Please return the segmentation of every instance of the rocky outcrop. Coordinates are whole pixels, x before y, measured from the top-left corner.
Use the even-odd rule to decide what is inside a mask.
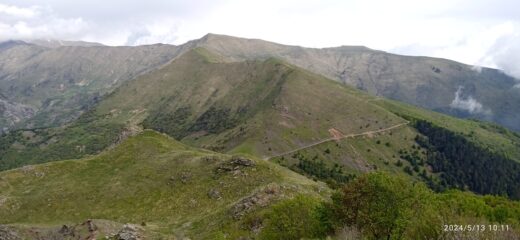
[[[228,172],[237,171],[244,168],[250,167],[254,167],[256,164],[252,160],[245,158],[237,156],[233,156],[230,160],[218,165],[215,171],[218,173],[223,173]]]
[[[27,239],[50,240],[69,240],[73,239],[92,240],[97,239],[98,231],[98,226],[90,219],[80,224],[72,225],[63,225],[57,228],[22,227],[16,227],[10,226],[0,225],[0,240],[16,240]]]
[[[280,196],[281,192],[280,185],[272,184],[257,192],[252,195],[245,198],[236,203],[231,209],[231,213],[232,217],[236,220],[240,219],[248,213],[260,207],[265,207],[269,205]]]
[[[119,240],[138,240],[142,239],[141,235],[139,234],[139,230],[136,226],[129,224],[125,224],[123,227],[112,239]]]
[[[22,239],[14,229],[8,226],[2,225],[0,225],[0,239],[3,240],[20,240]]]
[[[15,124],[30,118],[34,115],[35,111],[32,107],[22,104],[8,101],[0,98],[0,133],[5,132],[11,127]]]
[[[219,191],[216,189],[213,188],[208,191],[208,196],[209,198],[218,200],[222,198],[220,191]]]

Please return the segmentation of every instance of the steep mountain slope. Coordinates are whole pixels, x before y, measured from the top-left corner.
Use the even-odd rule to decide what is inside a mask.
[[[274,156],[269,159],[303,174],[311,175],[333,184],[345,181],[345,174],[337,174],[338,166],[344,166],[343,171],[356,174],[374,170],[382,170],[400,174],[405,173],[411,177],[423,180],[433,189],[440,191],[451,188],[470,190],[480,194],[493,194],[507,196],[514,199],[520,199],[520,160],[520,135],[497,125],[476,121],[464,120],[414,107],[406,104],[384,99],[371,99],[372,102],[410,121],[406,127],[393,128],[376,133],[372,131],[353,135],[345,135],[340,139],[332,137],[323,141]],[[351,175],[347,175],[347,181]]]
[[[71,160],[26,167],[0,173],[0,224],[10,224],[24,234],[23,229],[29,226],[40,227],[27,232],[27,239],[35,238],[34,234],[56,226],[53,239],[66,239],[74,224],[84,222],[90,219],[104,219],[109,221],[93,220],[95,230],[87,232],[99,240],[106,235],[114,234],[121,229],[121,223],[132,223],[138,225],[142,236],[146,239],[158,239],[162,236],[189,237],[193,239],[214,239],[217,234],[226,234],[232,239],[254,235],[253,226],[248,227],[247,219],[258,214],[275,202],[301,193],[317,197],[328,192],[327,188],[324,184],[314,182],[269,162],[226,155],[187,146],[157,132],[145,131],[137,136],[130,138],[115,148],[104,152],[100,155],[80,160]],[[58,230],[65,223],[69,231]]]
[[[34,115],[34,109],[29,106],[24,105],[19,103],[15,103],[7,100],[2,96],[0,94],[0,126],[2,126],[0,133],[8,130],[8,126],[11,126],[18,122],[22,121],[24,119],[28,119]]]
[[[162,68],[125,83],[101,101],[91,110],[69,125],[57,128],[14,131],[0,139],[0,168],[6,169],[37,163],[80,157],[90,154],[95,154],[129,136],[148,128],[166,133],[187,144],[220,152],[247,154],[278,162],[304,174],[328,181],[332,184],[346,181],[357,174],[375,170],[384,170],[425,180],[433,186],[452,187],[448,182],[438,181],[442,171],[433,171],[428,162],[427,147],[419,145],[416,139],[421,133],[415,128],[415,119],[432,122],[466,139],[480,149],[489,149],[494,156],[505,156],[505,161],[497,165],[500,170],[520,159],[520,138],[516,134],[486,123],[458,119],[375,97],[275,59],[235,62],[201,48],[197,48],[188,52]],[[489,190],[498,188],[485,186]],[[516,173],[509,176],[516,179]]]
[[[41,127],[59,125],[66,123],[74,119],[82,112],[97,101],[104,94],[110,92],[123,82],[162,65],[171,60],[182,49],[169,45],[155,45],[135,47],[115,47],[95,46],[91,44],[86,47],[79,43],[66,46],[48,48],[43,46],[17,41],[11,41],[0,44],[0,94],[3,104],[7,101],[11,107],[5,107],[1,109],[0,120],[2,128],[21,127]],[[27,109],[33,109],[29,113]]]
[[[516,87],[519,81],[495,69],[483,68],[475,69],[474,67],[448,60],[435,58],[403,56],[373,50],[363,47],[353,47],[345,46],[333,48],[315,49],[284,45],[253,39],[244,39],[221,35],[210,34],[191,43],[237,61],[248,59],[265,59],[271,57],[275,57],[300,67],[366,91],[374,95],[401,101],[425,108],[459,117],[470,118],[492,121],[514,130],[520,130],[520,88]]]
[[[81,42],[37,41],[33,44],[17,41],[0,43],[0,93],[6,96],[8,101],[28,106],[35,110],[35,116],[26,115],[33,120],[17,124],[22,127],[36,127],[62,124],[70,121],[104,94],[110,92],[121,83],[165,63],[191,49],[203,47],[224,57],[226,61],[263,60],[273,57],[316,73],[366,91],[372,94],[405,102],[421,107],[459,117],[492,121],[514,130],[520,130],[520,98],[518,81],[494,69],[478,68],[443,59],[403,56],[373,50],[363,47],[343,47],[316,49],[282,45],[261,40],[237,38],[221,35],[209,34],[200,39],[191,41],[179,46],[159,45],[132,47],[109,47]],[[23,120],[12,117],[0,117],[1,122],[12,124]],[[24,114],[12,112],[8,116],[19,116]]]
[[[250,154],[262,156],[283,152],[330,136],[329,130],[333,128],[340,132],[351,133],[380,129],[405,122],[400,118],[358,96],[358,92],[304,70],[273,59],[262,61],[233,62],[219,61],[220,57],[204,49],[198,48],[185,54],[164,68],[127,83],[101,102],[96,108],[95,115],[110,115],[115,119],[127,119],[132,113],[143,111],[147,113],[142,126],[163,131],[182,141],[220,151],[231,151],[235,149],[244,149]]]
[[[235,151],[266,157],[329,138],[332,130],[346,134],[373,131],[405,123],[404,119],[369,102],[366,95],[317,75],[273,59],[264,61],[228,62],[216,55],[203,49],[194,49],[161,69],[144,75],[135,80],[124,84],[76,121],[63,127],[47,129],[21,130],[13,132],[2,138],[0,142],[2,169],[47,161],[78,157],[88,154],[94,154],[128,134],[139,131],[139,125],[161,131],[190,144],[224,152]]]
[[[475,158],[473,163],[465,166],[479,172],[483,170],[477,163],[482,160],[488,165],[493,158],[505,158],[496,162],[497,171],[487,174],[493,178],[499,177],[501,171],[518,168],[520,157],[520,136],[488,124],[451,118],[441,114],[422,111],[407,105],[401,105],[403,109],[398,109],[387,100],[375,98],[299,68],[273,59],[249,62],[231,62],[204,49],[196,49],[180,57],[170,65],[126,84],[112,94],[98,105],[95,114],[110,119],[127,118],[138,111],[144,114],[143,126],[165,132],[186,143],[223,152],[237,152],[268,158],[291,157],[304,173],[340,182],[349,179],[351,175],[378,169],[408,174],[445,187],[452,187],[442,174],[440,182],[435,183],[440,169],[432,171],[429,165],[436,165],[417,141],[417,136],[421,134],[415,125],[408,125],[408,121],[430,121],[469,141],[462,148],[468,147],[474,143],[476,149],[489,149],[494,157]],[[469,189],[483,193],[502,193],[501,183],[486,183],[490,185]],[[513,171],[506,179],[511,187],[519,175]],[[318,145],[318,150],[300,157],[301,149],[309,150]],[[477,177],[470,177],[463,184],[471,184],[482,179]],[[506,193],[517,198],[516,190],[508,189]],[[415,118],[411,118],[411,112],[415,112]]]

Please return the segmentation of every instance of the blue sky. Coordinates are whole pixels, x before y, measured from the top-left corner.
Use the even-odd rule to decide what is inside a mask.
[[[280,43],[310,47],[328,47],[344,45],[363,45],[372,48],[407,55],[422,55],[452,59],[469,64],[500,68],[510,74],[520,78],[520,2],[512,0],[440,0],[436,1],[396,0],[391,1],[357,0],[336,1],[328,0],[311,1],[307,0],[272,0],[250,1],[228,0],[197,0],[193,1],[161,0],[154,1],[110,0],[68,1],[64,0],[0,0],[0,40],[15,39],[49,39],[80,40],[98,42],[108,45],[134,45],[158,43],[181,44],[192,39],[199,38],[209,32],[252,38],[259,38]]]

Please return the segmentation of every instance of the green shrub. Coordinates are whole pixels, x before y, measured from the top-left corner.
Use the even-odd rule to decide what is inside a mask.
[[[303,195],[299,195],[294,198],[289,200],[285,200],[273,206],[272,211],[266,216],[266,224],[260,235],[260,239],[282,239],[289,240],[294,239],[296,240],[304,238],[318,238],[325,235],[326,227],[322,224],[320,210],[321,204],[319,200]]]
[[[343,189],[333,196],[332,211],[335,215],[335,224],[338,229],[347,226],[355,227],[361,231],[364,236],[370,239],[400,239],[404,238],[415,239],[436,239],[440,235],[438,228],[441,224],[436,222],[434,205],[428,202],[435,195],[427,187],[422,184],[415,184],[404,178],[391,176],[384,173],[377,172],[364,175],[345,185]]]

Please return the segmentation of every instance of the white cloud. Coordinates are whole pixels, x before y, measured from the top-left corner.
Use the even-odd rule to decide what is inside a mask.
[[[162,18],[154,21],[141,27],[141,29],[135,30],[128,36],[125,45],[139,45],[157,43],[175,43],[178,37],[177,34],[179,25],[181,21],[174,18]]]
[[[456,46],[452,46],[441,49],[433,54],[435,56],[444,57],[475,65],[474,69],[477,70],[482,66],[502,69],[507,74],[516,78],[520,79],[520,50],[520,23],[508,21],[490,27],[482,31],[468,37],[463,44]]]
[[[488,67],[501,69],[509,75],[520,79],[520,63],[520,20],[516,21],[508,21],[484,24],[478,28],[470,31],[460,31],[465,34],[459,36],[448,34],[450,36],[455,36],[452,42],[437,44],[433,43],[429,45],[421,44],[411,45],[393,49],[393,51],[404,54],[419,55],[424,55],[450,59],[472,65],[471,68],[479,73],[482,67]]]
[[[497,39],[493,45],[489,48],[483,60],[498,68],[502,69],[508,74],[520,80],[520,24],[514,26],[517,31],[511,31],[511,33],[504,35]]]
[[[435,56],[443,56],[470,64],[483,65],[488,65],[493,64],[482,60],[488,51],[500,37],[510,34],[514,29],[512,22],[506,22],[495,25],[484,27],[457,39],[458,43],[449,45],[444,47],[439,47],[434,53]]]
[[[76,39],[81,37],[83,32],[86,31],[88,25],[82,18],[62,18],[56,15],[51,8],[46,8],[39,6],[32,6],[24,8],[10,5],[0,4],[0,40],[17,39],[47,38],[58,39]]]
[[[462,95],[463,87],[459,87],[457,91],[455,93],[455,99],[451,102],[450,107],[457,109],[464,110],[472,114],[483,114],[490,115],[491,111],[487,109],[484,109],[483,105],[476,100],[476,99],[471,96],[463,97]]]
[[[38,11],[36,7],[27,8],[23,8],[15,6],[8,5],[2,4],[0,2],[0,14],[14,17],[25,18],[30,18],[35,17],[38,13]]]
[[[477,72],[480,73],[482,72],[482,66],[478,65],[475,65],[471,66],[471,68],[472,70]]]

